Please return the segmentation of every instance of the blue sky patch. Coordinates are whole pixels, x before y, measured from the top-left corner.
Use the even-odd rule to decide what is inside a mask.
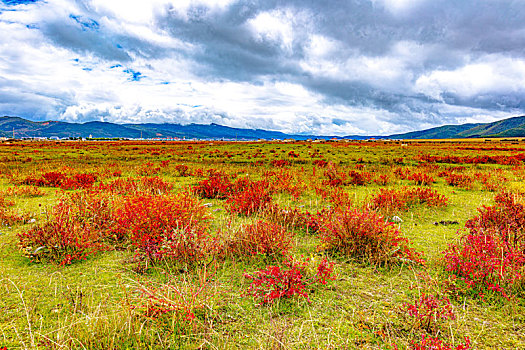
[[[69,17],[79,24],[83,30],[98,30],[99,28],[99,23],[96,21],[92,19],[86,18],[82,16],[79,16],[71,14],[70,13]]]
[[[141,72],[135,71],[131,69],[125,69],[124,72],[129,74],[131,75],[129,79],[131,81],[139,81],[144,77]]]
[[[20,5],[30,4],[38,2],[40,0],[2,0],[3,3],[9,6],[13,6]]]

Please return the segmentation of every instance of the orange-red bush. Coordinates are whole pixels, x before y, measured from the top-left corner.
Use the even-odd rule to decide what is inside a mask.
[[[137,254],[147,258],[153,262],[165,260],[191,264],[201,260],[211,253],[211,239],[208,233],[209,217],[206,209],[199,200],[187,193],[180,193],[176,195],[153,196],[148,194],[139,194],[126,197],[121,207],[116,210],[116,219],[119,235],[129,237],[130,241],[137,249]]]
[[[272,257],[270,258],[280,259],[288,253],[292,247],[294,233],[289,232],[282,226],[274,223],[258,220],[257,222],[244,226],[237,232],[232,240],[227,247],[228,253],[238,256],[248,256],[250,257],[257,256]]]
[[[319,249],[326,250],[357,258],[358,260],[374,264],[390,264],[402,261],[423,262],[419,257],[420,254],[409,248],[407,239],[401,236],[397,228],[382,217],[373,212],[349,208],[344,208],[332,212],[331,216],[325,220],[319,230],[319,237],[322,242]]]

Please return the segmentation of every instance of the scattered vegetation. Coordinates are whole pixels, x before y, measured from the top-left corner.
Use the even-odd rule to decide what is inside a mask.
[[[235,142],[14,142],[0,143],[0,348],[69,349],[194,348],[272,348],[446,349],[525,348],[525,186],[525,149],[519,141],[465,141],[460,144],[429,142]]]

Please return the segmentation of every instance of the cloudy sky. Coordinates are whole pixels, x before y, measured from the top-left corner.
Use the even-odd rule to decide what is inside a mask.
[[[51,0],[0,0],[0,115],[19,116],[34,120],[137,122],[215,123],[235,127],[262,128],[287,132],[332,135],[366,134],[381,135],[465,122],[485,122],[525,114],[525,2],[518,0],[329,0],[85,0],[81,1]]]

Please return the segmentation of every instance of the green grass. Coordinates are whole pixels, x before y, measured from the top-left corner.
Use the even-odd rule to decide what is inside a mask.
[[[162,283],[165,279],[162,265],[143,274],[135,272],[132,250],[103,252],[70,266],[58,266],[50,262],[38,264],[31,263],[19,252],[17,233],[27,230],[34,224],[24,224],[0,228],[0,347],[28,349],[167,349],[307,349],[311,348],[342,349],[389,349],[396,344],[401,350],[420,337],[401,310],[403,302],[411,302],[430,285],[419,275],[425,271],[437,282],[444,278],[441,263],[442,251],[457,238],[466,221],[476,215],[479,206],[492,204],[493,193],[484,191],[477,182],[471,191],[447,186],[436,170],[431,175],[438,181],[431,186],[450,200],[446,208],[413,207],[409,211],[397,213],[403,220],[399,225],[401,234],[411,240],[411,246],[425,254],[427,268],[408,264],[386,268],[366,265],[349,257],[333,256],[337,279],[327,285],[313,288],[310,292],[310,302],[301,298],[282,300],[270,306],[262,306],[242,294],[249,283],[242,274],[260,269],[274,262],[257,259],[227,259],[210,265],[214,272],[209,280],[214,293],[192,323],[177,322],[170,314],[159,320],[148,319],[132,308],[138,300],[138,283]],[[365,165],[364,171],[387,173],[400,166],[416,170],[416,157],[422,152],[434,155],[453,150],[447,145],[438,144],[426,145],[414,144],[402,148],[397,145],[370,144],[342,147],[329,144],[232,144],[216,142],[193,145],[194,153],[186,153],[188,144],[138,144],[72,143],[55,147],[50,144],[24,144],[17,146],[18,157],[13,155],[13,148],[0,147],[0,158],[5,158],[0,167],[2,174],[0,190],[4,190],[29,174],[69,167],[70,171],[103,173],[106,169],[121,169],[124,177],[137,177],[137,171],[147,161],[159,164],[161,160],[172,159],[171,164],[155,175],[173,183],[176,192],[197,183],[198,178],[175,176],[174,164],[185,163],[191,170],[217,168],[232,174],[247,174],[252,179],[261,179],[270,159],[285,159],[292,149],[302,157],[290,169],[306,179],[313,179],[310,154],[316,149],[347,172],[362,158]],[[456,319],[442,323],[440,336],[457,345],[467,335],[479,349],[525,348],[525,301],[519,298],[510,301],[490,296],[484,301],[470,295],[452,300]],[[37,225],[45,220],[45,214],[62,194],[57,189],[45,188],[46,196],[33,198],[12,198],[16,203],[14,210],[33,214]],[[211,203],[210,212],[213,217],[212,232],[234,229],[257,218],[231,217],[225,209],[225,200],[205,199],[202,203]],[[297,207],[314,212],[329,204],[318,198],[311,183],[298,201],[285,194],[274,195],[274,201],[285,207]],[[297,229],[293,255],[316,258],[319,241],[316,236]],[[508,165],[469,166],[469,172],[489,172],[500,168],[511,181],[506,187],[513,190],[523,190],[523,180]],[[364,203],[382,186],[372,183],[367,186],[344,186],[356,205]],[[409,180],[396,180],[387,187],[414,186]],[[261,159],[267,162],[263,167],[247,167],[246,164]],[[440,220],[458,220],[458,225],[433,225]],[[246,159],[258,150],[267,157]],[[324,169],[316,168],[316,178],[319,185]],[[160,156],[140,152],[160,148]],[[403,157],[405,164],[397,165],[391,159]],[[191,279],[196,274],[197,268],[184,274]],[[226,151],[233,154],[232,158],[218,156]],[[457,155],[469,155],[472,151],[457,151]],[[19,162],[28,157],[34,158],[30,163]],[[78,144],[79,150],[63,149]],[[176,268],[171,267],[173,275],[180,276]],[[217,148],[220,153],[208,154]]]

